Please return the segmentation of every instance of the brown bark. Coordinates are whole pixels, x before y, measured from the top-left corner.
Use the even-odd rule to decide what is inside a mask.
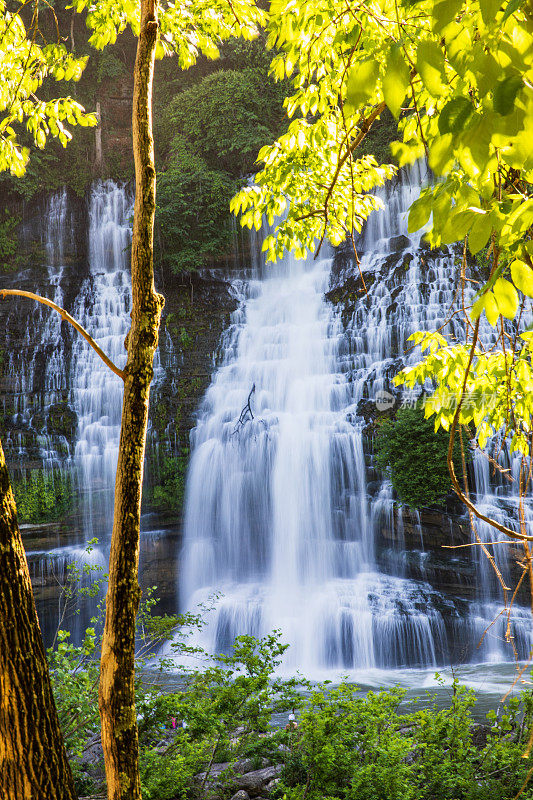
[[[103,158],[102,149],[102,123],[100,102],[96,101],[96,112],[97,124],[95,128],[95,171],[101,175],[102,171]]]
[[[27,562],[18,525],[14,497],[11,489],[3,451],[0,443],[0,797],[4,800],[74,800],[76,795],[59,725],[42,638],[34,601]]]
[[[127,358],[118,463],[106,609],[106,619],[102,647],[99,702],[102,725],[102,736],[109,800],[136,800],[141,797],[138,763],[138,738],[134,693],[134,666],[135,620],[139,602],[138,567],[141,495],[150,388],[163,299],[155,290],[153,268],[153,235],[155,208],[155,172],[152,130],[151,99],[157,29],[157,0],[141,0],[141,22],[134,76],[133,119],[133,135],[136,182],[131,261],[132,281],[132,324],[126,340]]]

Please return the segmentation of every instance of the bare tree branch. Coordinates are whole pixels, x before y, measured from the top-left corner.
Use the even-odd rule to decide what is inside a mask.
[[[73,326],[86,340],[108,367],[124,381],[125,375],[124,371],[119,369],[108,357],[89,334],[67,311],[48,299],[31,292],[19,290],[0,289],[0,297],[11,296],[22,296],[36,301],[48,306],[59,313],[62,318]]]
[[[243,408],[236,424],[233,433],[230,435],[234,435],[239,430],[239,426],[244,426],[245,422],[249,419],[254,421],[254,415],[251,406],[251,400],[252,396],[255,392],[255,383],[254,383],[249,393],[246,405]]]

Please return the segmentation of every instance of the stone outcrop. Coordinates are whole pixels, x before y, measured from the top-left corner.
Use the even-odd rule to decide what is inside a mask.
[[[276,786],[283,769],[283,764],[265,766],[260,769],[251,769],[253,761],[248,758],[231,763],[212,764],[207,779],[205,772],[197,774],[193,780],[196,787],[204,787],[211,797],[215,797],[222,792],[235,791],[232,800],[249,800],[262,796],[267,796]]]

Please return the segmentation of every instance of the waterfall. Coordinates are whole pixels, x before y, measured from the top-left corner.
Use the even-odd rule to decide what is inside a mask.
[[[66,388],[65,352],[61,317],[43,306],[23,300],[11,302],[6,328],[8,346],[5,350],[6,363],[4,369],[8,391],[4,396],[4,413],[12,418],[13,424],[6,441],[6,448],[20,461],[28,456],[28,443],[25,434],[28,429],[40,431],[37,440],[37,456],[47,468],[60,466],[68,449],[66,441],[62,441],[61,454],[57,445],[48,435],[39,419],[50,405],[61,400],[61,394]],[[37,234],[42,245],[44,256],[44,269],[39,273],[37,285],[31,284],[31,291],[45,294],[58,305],[63,306],[63,293],[62,284],[65,268],[65,250],[73,245],[70,234],[71,218],[66,190],[62,189],[48,197],[43,206]],[[22,313],[25,322],[24,329],[20,332],[18,340],[13,343]],[[37,348],[33,338],[36,330],[40,333]],[[7,402],[12,403],[8,409]]]
[[[421,241],[422,233],[407,236],[406,212],[426,179],[424,164],[418,164],[383,190],[385,211],[374,213],[360,238],[361,265],[369,290],[355,299],[349,319],[325,299],[331,281],[332,257],[297,262],[288,254],[276,266],[254,271],[252,279],[233,285],[241,300],[222,342],[223,359],[202,402],[191,438],[192,456],[187,481],[184,538],[180,576],[181,607],[189,610],[220,593],[201,635],[201,643],[211,650],[226,651],[237,634],[263,634],[276,627],[290,645],[284,666],[305,671],[427,666],[449,663],[460,646],[471,661],[500,660],[511,657],[502,640],[506,619],[501,616],[478,651],[475,646],[498,611],[498,597],[484,563],[476,554],[444,556],[459,575],[467,559],[479,589],[471,603],[434,588],[419,515],[411,514],[409,526],[418,543],[405,559],[403,515],[395,508],[390,482],[375,472],[365,440],[364,421],[359,412],[360,402],[390,390],[392,376],[418,356],[408,352],[408,336],[416,330],[434,330],[444,323],[457,280],[453,248],[430,254]],[[516,506],[509,489],[489,482],[487,463],[476,458],[477,480],[485,508],[507,519]],[[513,612],[515,643],[523,658],[532,644],[530,612],[517,606]],[[461,337],[461,322],[453,320],[447,331]],[[392,530],[393,545],[383,546],[383,529]],[[505,566],[507,556],[503,545],[497,559]]]
[[[47,525],[31,526],[28,556],[43,631],[50,641],[59,622],[73,629],[74,639],[79,639],[94,610],[94,600],[81,599],[81,613],[73,621],[62,617],[61,587],[67,582],[70,570],[76,563],[84,586],[92,581],[85,568],[104,572],[112,527],[114,487],[120,429],[123,382],[109,370],[85,340],[56,313],[42,305],[25,301],[11,303],[6,327],[9,345],[6,349],[4,414],[12,419],[4,442],[15,480],[32,490],[32,476],[42,472],[49,484],[58,473],[81,501],[81,515],[73,502],[67,526],[54,519]],[[49,196],[23,229],[23,240],[29,254],[37,252],[44,265],[29,275],[29,288],[49,298],[74,316],[118,366],[123,367],[126,359],[124,340],[130,324],[131,297],[129,267],[130,231],[133,197],[129,188],[107,181],[93,183],[85,204],[75,203],[65,188]],[[73,421],[72,436],[65,436],[56,422],[66,414]],[[87,542],[96,537],[100,543],[87,552]],[[87,237],[87,250],[80,244]]]
[[[114,487],[120,431],[123,388],[121,379],[110,371],[97,354],[81,336],[75,336],[70,371],[70,392],[71,402],[78,415],[78,435],[73,460],[79,477],[79,488],[84,500],[84,516],[83,537],[85,541],[96,537],[107,542],[112,528]],[[133,210],[133,197],[127,189],[110,181],[93,183],[89,199],[89,274],[83,283],[76,302],[73,315],[119,368],[123,368],[126,361],[124,342],[130,324],[131,294],[129,270],[130,220]]]

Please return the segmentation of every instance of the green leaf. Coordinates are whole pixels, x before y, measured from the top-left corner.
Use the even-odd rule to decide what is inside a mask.
[[[464,238],[474,223],[478,215],[473,211],[467,210],[452,214],[451,220],[455,234],[455,239],[450,241],[458,241],[464,239]]]
[[[487,243],[491,233],[492,227],[490,216],[487,214],[479,215],[475,221],[468,235],[468,243],[469,249],[472,254],[479,252]]]
[[[503,278],[498,278],[494,285],[494,292],[500,313],[508,319],[512,319],[515,317],[518,307],[519,300],[517,292],[513,284]]]
[[[478,298],[473,305],[470,313],[471,319],[474,321],[480,317],[483,310],[485,310],[486,316],[491,326],[495,325],[499,317],[499,311],[495,296],[490,290]]]
[[[386,103],[394,117],[398,118],[409,85],[410,71],[403,57],[401,49],[397,46],[393,45],[390,50],[387,60],[387,66],[382,85],[384,97]]]
[[[471,62],[472,38],[470,29],[462,23],[453,22],[443,31],[446,47],[446,52],[448,61],[461,77],[464,77],[465,71]]]
[[[449,101],[444,107],[440,113],[438,121],[439,132],[442,134],[451,133],[457,133],[465,129],[466,124],[474,112],[474,107],[468,98],[464,97],[460,97]]]
[[[509,0],[504,13],[502,20],[502,24],[514,13],[524,4],[524,0]]]
[[[433,199],[431,195],[424,195],[417,199],[410,207],[408,218],[408,232],[411,233],[419,230],[428,222],[432,209],[432,201]]]
[[[523,84],[522,76],[517,75],[513,75],[503,79],[496,84],[493,94],[494,110],[499,114],[503,116],[510,114],[514,107],[516,97]]]
[[[475,321],[480,317],[484,309],[485,301],[485,295],[480,296],[474,303],[471,310],[470,315],[472,320]]]
[[[526,295],[533,298],[533,270],[521,260],[515,260],[511,265],[511,271],[512,279],[516,287]]]
[[[435,42],[428,40],[424,40],[419,44],[417,52],[417,69],[428,91],[434,96],[440,96],[447,90],[444,63],[444,57],[440,46]]]
[[[432,170],[438,175],[444,175],[454,162],[453,139],[453,134],[446,134],[442,136],[435,136],[430,146],[429,159],[429,164]]]
[[[484,53],[480,56],[477,56],[474,63],[474,67],[476,71],[478,90],[481,96],[485,96],[496,84],[501,74],[501,67],[491,53]]]
[[[487,292],[484,298],[485,298],[484,307],[487,319],[491,326],[495,326],[496,323],[499,317],[499,310],[497,302],[493,292]]]
[[[494,20],[498,11],[499,11],[501,4],[501,0],[479,0],[482,18],[486,25],[490,25]]]
[[[440,33],[457,15],[463,4],[463,0],[441,0],[433,5],[433,22],[432,27],[435,32]]]
[[[348,105],[356,109],[361,105],[368,101],[374,92],[377,82],[379,70],[378,62],[373,59],[368,59],[355,65],[350,71],[348,77],[346,93],[346,101]]]

